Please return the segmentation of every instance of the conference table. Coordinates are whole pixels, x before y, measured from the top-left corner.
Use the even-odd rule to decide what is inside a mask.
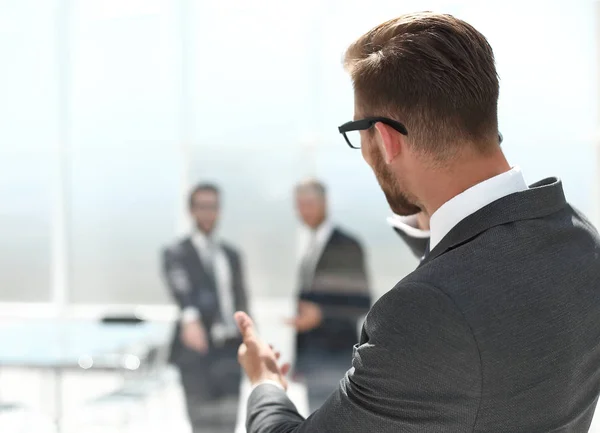
[[[133,374],[143,371],[146,366],[156,360],[156,355],[167,345],[172,333],[172,324],[165,322],[144,322],[132,324],[114,323],[104,323],[100,321],[60,319],[51,320],[33,320],[0,326],[0,369],[13,367],[42,370],[53,373],[55,379],[55,404],[54,417],[59,433],[63,416],[62,374],[67,371],[96,371],[129,372]]]

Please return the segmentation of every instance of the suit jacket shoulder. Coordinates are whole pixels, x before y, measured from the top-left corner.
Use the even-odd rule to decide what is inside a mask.
[[[235,247],[227,241],[221,241],[221,246],[224,251],[228,257],[235,261],[239,260],[241,256],[241,254],[240,250],[236,247]]]
[[[191,237],[187,236],[176,240],[172,243],[163,248],[164,252],[174,255],[184,255],[188,252],[190,248],[194,248]],[[239,251],[227,241],[221,241],[220,244],[223,249],[228,256],[237,259],[240,257]]]
[[[329,243],[335,243],[335,244],[358,248],[359,249],[363,249],[360,241],[355,235],[350,233],[344,229],[339,227],[335,227],[329,240]]]
[[[593,358],[596,365],[600,360],[600,350],[591,349],[598,346],[600,306],[597,302],[600,283],[600,238],[591,224],[569,205],[550,214],[534,218],[525,218],[493,226],[462,242],[458,241],[444,252],[427,261],[405,279],[404,283],[426,281],[450,297],[462,314],[472,330],[480,350],[484,388],[478,420],[475,431],[494,431],[496,417],[501,416],[508,431],[533,431],[535,426],[549,425],[543,431],[552,431],[567,420],[573,419],[569,432],[582,431],[593,411],[591,402],[596,398],[597,381],[584,360]],[[514,395],[510,400],[501,396]]]
[[[168,254],[174,256],[184,256],[187,252],[191,244],[191,239],[188,235],[188,237],[184,237],[177,239],[171,243],[163,247],[163,253]]]
[[[591,232],[599,233],[598,232],[598,231],[594,224],[578,209],[573,206],[573,205],[570,204],[568,205],[570,209],[577,217],[582,224]]]

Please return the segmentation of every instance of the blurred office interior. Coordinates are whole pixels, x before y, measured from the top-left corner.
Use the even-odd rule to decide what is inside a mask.
[[[190,432],[176,372],[165,366],[165,351],[179,314],[161,276],[160,250],[191,230],[187,207],[189,189],[199,181],[214,181],[222,190],[222,217],[218,232],[243,253],[251,310],[264,337],[281,349],[284,360],[294,361],[294,332],[280,324],[295,308],[298,220],[294,207],[294,185],[309,175],[327,184],[331,219],[356,234],[365,248],[374,299],[384,293],[418,264],[385,221],[391,213],[372,173],[358,151],[347,147],[336,127],[353,118],[352,86],[340,62],[345,48],[355,38],[382,21],[410,11],[429,10],[451,13],[469,22],[487,36],[494,50],[501,82],[499,123],[509,161],[521,167],[529,184],[553,174],[562,178],[570,202],[599,223],[600,150],[598,132],[598,33],[600,2],[589,0],[456,0],[372,1],[306,0],[301,2],[218,0],[0,0],[0,313],[0,431],[66,431],[160,431],[167,425],[173,433]],[[306,413],[306,390],[299,383],[290,391]],[[243,431],[243,398],[235,410],[239,416],[238,431]],[[132,385],[137,392],[117,392]],[[92,359],[104,346],[108,352]]]

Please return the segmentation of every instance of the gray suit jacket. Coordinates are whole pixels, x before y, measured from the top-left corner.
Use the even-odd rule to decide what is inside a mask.
[[[462,221],[436,246],[415,271],[400,282],[374,305],[367,317],[359,344],[355,346],[352,366],[328,401],[306,421],[300,416],[284,392],[271,385],[263,385],[254,390],[249,399],[247,424],[249,433],[404,432],[443,432],[562,433],[587,432],[596,406],[600,383],[600,238],[590,223],[567,203],[559,179],[548,179],[531,186],[529,190],[513,194],[494,202]]]
[[[171,247],[164,250],[162,256],[162,271],[169,290],[180,308],[193,307],[197,308],[201,314],[201,321],[206,329],[211,349],[214,345],[210,331],[215,322],[220,321],[220,303],[217,287],[214,278],[205,268],[189,236]],[[232,247],[227,244],[221,244],[231,266],[233,296],[236,310],[247,311],[247,297],[241,259],[240,254]],[[180,324],[178,323],[171,346],[170,361],[182,367],[190,367],[199,366],[199,354],[183,345],[180,339]]]

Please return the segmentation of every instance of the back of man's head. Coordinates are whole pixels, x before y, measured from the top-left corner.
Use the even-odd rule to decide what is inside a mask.
[[[361,37],[348,48],[345,57],[345,65],[354,83],[356,110],[362,117],[375,116],[388,116],[402,122],[408,130],[408,141],[413,147],[439,160],[454,156],[459,150],[459,146],[467,144],[484,153],[495,151],[498,144],[497,103],[499,91],[499,83],[496,71],[493,52],[485,37],[469,24],[452,16],[425,12],[405,15],[381,24]]]

